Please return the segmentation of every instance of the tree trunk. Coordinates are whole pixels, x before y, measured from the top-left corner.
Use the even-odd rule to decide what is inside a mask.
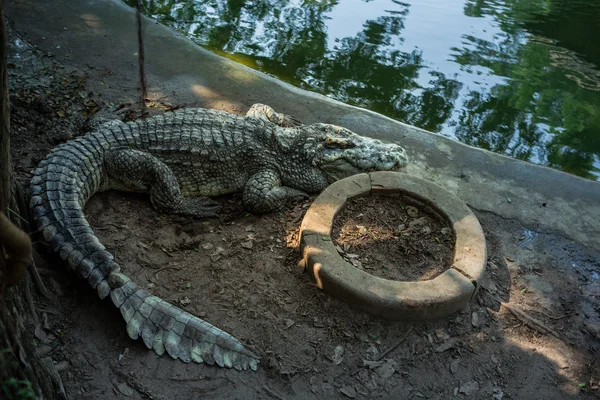
[[[12,178],[12,166],[10,152],[10,125],[7,60],[7,36],[3,8],[0,3],[0,212],[12,219],[12,223],[4,216],[0,214],[0,399],[52,399],[65,398],[60,378],[49,358],[40,360],[34,350],[32,333],[38,319],[32,295],[33,288],[31,276],[24,269],[34,272],[35,266],[31,265],[31,244],[27,235],[19,229],[20,223],[16,215],[28,215],[26,207],[19,211],[17,194],[17,189]],[[25,271],[25,279],[15,282]]]
[[[0,7],[0,69],[0,114],[0,203],[0,210],[5,211],[10,204],[11,196],[11,181],[12,165],[10,153],[10,128],[9,107],[8,86],[7,55],[8,51],[7,46],[7,40],[4,16],[2,7]]]

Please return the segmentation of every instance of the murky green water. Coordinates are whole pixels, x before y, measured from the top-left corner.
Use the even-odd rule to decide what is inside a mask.
[[[559,169],[596,180],[600,179],[600,0],[406,0],[302,0],[141,0],[146,14],[184,33],[207,48],[296,85],[356,105],[371,109],[405,122],[451,137],[468,144]]]

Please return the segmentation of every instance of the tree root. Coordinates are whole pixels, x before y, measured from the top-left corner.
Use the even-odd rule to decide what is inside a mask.
[[[7,256],[5,268],[3,272],[2,281],[0,284],[0,294],[6,288],[14,285],[23,277],[32,257],[32,252],[31,241],[27,235],[13,223],[0,210],[0,247],[4,247]]]
[[[33,319],[36,326],[39,322],[39,318],[36,309],[31,291],[31,281],[30,276],[31,275],[27,274],[25,279],[26,279],[25,285],[23,286],[24,290],[24,294],[26,302],[30,310],[29,309],[30,314]]]
[[[33,257],[30,264],[29,272],[33,282],[39,293],[45,297],[48,300],[54,303],[57,303],[57,299],[53,296],[50,293],[43,282],[41,278],[38,270],[36,266]]]

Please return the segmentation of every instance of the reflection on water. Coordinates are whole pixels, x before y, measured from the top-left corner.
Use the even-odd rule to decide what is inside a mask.
[[[536,163],[544,164],[592,179],[600,179],[600,2],[596,0],[416,0],[289,0],[142,0],[144,13],[184,33],[208,49],[307,89],[319,92],[348,103],[371,109],[397,119],[456,139],[465,143]]]

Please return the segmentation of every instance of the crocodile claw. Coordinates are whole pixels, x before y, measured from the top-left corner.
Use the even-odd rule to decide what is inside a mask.
[[[219,217],[218,213],[222,210],[222,205],[214,200],[204,197],[199,197],[195,198],[185,198],[179,207],[171,212],[179,214],[193,216],[203,218],[217,218]]]

